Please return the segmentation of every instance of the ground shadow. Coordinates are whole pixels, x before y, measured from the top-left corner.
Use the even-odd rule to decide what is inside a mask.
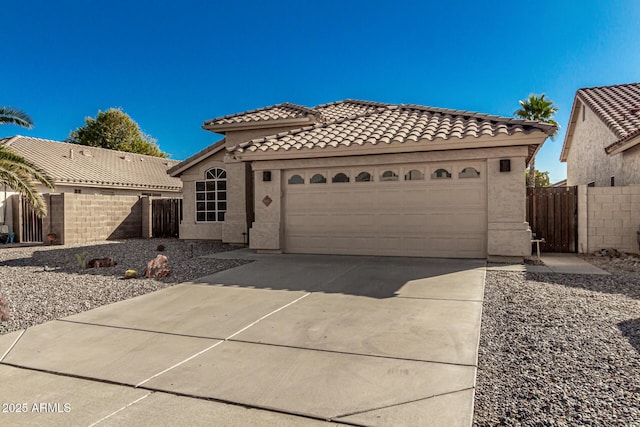
[[[467,290],[475,283],[482,283],[483,268],[486,264],[484,260],[391,257],[384,257],[321,255],[273,255],[251,264],[245,265],[197,280],[194,283],[280,290],[349,294],[377,298],[387,298],[396,296],[419,297],[460,293],[460,299],[474,299],[479,292],[478,300],[482,298],[481,289]],[[453,273],[468,272],[472,275],[466,282],[460,274],[453,278]],[[466,297],[469,293],[474,293],[474,298]]]
[[[627,338],[629,342],[636,350],[640,355],[640,318],[635,319],[631,319],[618,323],[618,326],[623,335]]]

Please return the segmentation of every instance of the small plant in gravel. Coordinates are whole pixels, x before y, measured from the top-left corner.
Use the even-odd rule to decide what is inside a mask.
[[[81,269],[86,269],[87,265],[87,255],[86,251],[84,251],[81,253],[76,254],[76,259]]]
[[[6,321],[10,320],[10,316],[8,310],[8,301],[2,296],[0,296],[0,321]]]

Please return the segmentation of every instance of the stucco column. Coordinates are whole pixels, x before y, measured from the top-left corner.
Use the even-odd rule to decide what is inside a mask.
[[[512,169],[508,172],[500,172],[500,158],[487,159],[487,214],[488,224],[487,247],[488,257],[522,257],[531,255],[531,231],[529,225],[526,221],[526,189],[524,173],[525,169],[525,157],[510,157]]]
[[[222,241],[228,243],[244,244],[246,236],[242,233],[247,233],[247,213],[246,198],[247,184],[246,180],[247,176],[246,169],[248,166],[246,163],[235,160],[228,156],[226,156],[224,161],[227,174],[227,211],[225,215],[225,220],[222,229]]]
[[[270,170],[271,177],[271,181],[265,181],[262,169],[254,171],[255,195],[254,203],[255,209],[255,219],[250,231],[250,248],[265,252],[282,252],[284,248],[282,246],[282,222],[281,218],[282,208],[282,175],[281,170]]]

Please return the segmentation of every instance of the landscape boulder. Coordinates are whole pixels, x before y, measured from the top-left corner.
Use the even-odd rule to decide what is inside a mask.
[[[146,278],[161,278],[170,276],[171,272],[169,265],[168,258],[164,255],[159,255],[154,259],[149,261],[146,268],[145,273]]]

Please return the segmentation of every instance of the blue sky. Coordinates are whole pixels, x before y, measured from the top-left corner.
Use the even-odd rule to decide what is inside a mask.
[[[547,141],[537,158],[537,168],[549,171],[553,182],[565,178],[565,166],[558,159],[575,91],[581,87],[640,82],[640,4],[637,0],[493,2],[463,1],[304,1],[287,2],[253,1],[231,2],[195,1],[37,1],[25,0],[2,5],[3,42],[0,46],[2,89],[0,104],[17,107],[31,115],[36,125],[31,131],[7,125],[0,128],[0,136],[19,134],[64,141],[70,131],[84,124],[84,118],[111,107],[121,107],[175,159],[182,160],[219,139],[218,135],[200,129],[205,119],[288,101],[308,106],[349,98],[394,103],[411,103],[510,116],[529,93],[545,93],[561,108],[556,118],[563,128],[555,141]]]

